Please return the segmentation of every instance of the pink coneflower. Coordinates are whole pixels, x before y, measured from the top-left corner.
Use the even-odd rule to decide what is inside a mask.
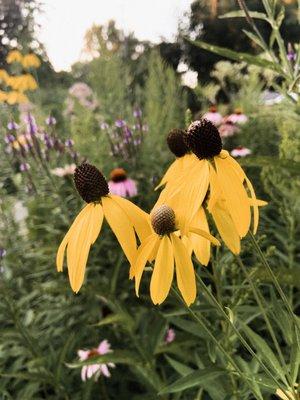
[[[226,122],[222,123],[218,129],[221,137],[224,138],[226,138],[235,135],[237,132],[238,134],[239,129],[233,122],[226,120]]]
[[[208,120],[213,123],[213,124],[217,126],[221,124],[223,119],[222,115],[218,112],[216,106],[212,106],[208,109],[210,110],[204,114],[203,117],[204,118]]]
[[[65,165],[63,168],[59,167],[52,170],[51,169],[51,173],[59,177],[64,177],[68,175],[73,175],[76,168],[76,165],[74,164],[70,164],[72,165]]]
[[[98,363],[87,365],[83,366],[81,372],[81,377],[82,381],[87,381],[85,380],[90,379],[94,376],[95,382],[101,374],[106,377],[110,377],[111,375],[109,371],[108,367],[115,367],[115,364],[111,363],[104,364]],[[78,350],[78,354],[80,361],[84,361],[92,358],[112,352],[109,342],[107,340],[103,340],[98,347],[90,350]]]
[[[244,157],[249,155],[253,152],[251,150],[247,148],[242,146],[238,146],[238,147],[234,149],[231,151],[231,155],[234,157]]]
[[[241,109],[240,108],[236,108],[234,112],[227,117],[226,118],[225,122],[230,122],[234,124],[241,124],[241,125],[247,122],[248,121],[248,117],[244,114],[243,114]]]
[[[165,343],[167,343],[167,344],[171,343],[175,340],[176,336],[176,334],[174,330],[175,329],[169,328],[166,333],[165,338]]]
[[[134,180],[127,178],[127,176],[126,171],[122,168],[116,168],[111,171],[110,176],[111,180],[108,183],[110,193],[121,196],[122,197],[132,197],[137,195],[137,188],[136,183]]]

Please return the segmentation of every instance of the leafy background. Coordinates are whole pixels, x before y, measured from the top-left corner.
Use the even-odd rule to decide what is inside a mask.
[[[67,273],[58,274],[55,269],[55,254],[61,239],[83,204],[74,189],[71,177],[60,178],[50,174],[49,170],[72,162],[69,153],[54,152],[46,165],[28,156],[31,178],[36,188],[35,193],[29,188],[28,174],[20,172],[12,155],[5,152],[6,144],[1,139],[0,218],[0,244],[7,254],[1,259],[0,344],[0,391],[2,399],[192,399],[215,400],[274,399],[278,387],[288,390],[298,381],[299,359],[299,333],[297,317],[289,312],[250,237],[243,241],[241,260],[235,257],[223,246],[215,251],[207,268],[195,263],[198,279],[198,299],[191,309],[187,309],[173,293],[161,307],[154,306],[149,299],[149,272],[143,279],[140,298],[135,297],[133,284],[128,278],[128,264],[107,225],[91,251],[84,285],[79,294],[74,295],[69,287]],[[253,182],[259,198],[266,199],[270,204],[261,210],[261,221],[257,239],[294,313],[299,312],[299,242],[300,188],[299,173],[300,151],[300,106],[290,98],[291,89],[297,93],[297,63],[291,64],[292,74],[286,74],[286,56],[273,32],[278,22],[285,48],[299,36],[296,1],[249,1],[250,11],[264,12],[270,23],[258,22],[262,38],[279,60],[273,71],[261,51],[261,42],[255,37],[247,41],[240,29],[250,29],[245,18],[219,19],[220,15],[237,9],[235,2],[192,2],[188,23],[180,25],[175,43],[162,42],[157,45],[139,41],[132,35],[127,36],[111,21],[105,26],[92,27],[86,37],[86,48],[98,54],[89,63],[75,63],[70,73],[54,71],[41,43],[37,51],[43,60],[42,67],[37,71],[40,88],[31,95],[32,111],[41,129],[49,129],[43,122],[50,112],[58,120],[53,133],[61,140],[72,138],[81,160],[86,158],[103,170],[107,177],[113,167],[122,166],[139,185],[139,194],[133,201],[149,212],[157,196],[153,189],[173,159],[165,143],[166,134],[174,127],[184,128],[190,120],[205,112],[211,103],[216,103],[224,115],[239,105],[249,118],[238,134],[226,141],[223,146],[229,150],[241,145],[252,149],[252,155],[240,161]],[[101,121],[112,125],[120,118],[134,124],[132,111],[139,106],[148,127],[143,143],[129,160],[111,156],[107,135],[100,128]],[[1,63],[7,68],[4,56],[16,39],[26,53],[35,39],[34,16],[42,5],[32,1],[3,1],[0,6],[0,14],[15,27],[22,24],[22,31],[4,29],[9,44],[1,52]],[[115,362],[111,377],[81,382],[77,350],[95,348],[102,339],[108,339],[114,352],[98,360]],[[89,85],[97,102],[95,109],[89,109],[75,99],[71,112],[66,112],[70,86],[79,81]],[[196,89],[183,86],[177,68],[180,60],[199,73]],[[0,108],[1,128],[4,138],[7,122],[12,118],[19,119],[20,109],[2,104]],[[280,91],[284,97],[281,103],[267,107],[261,99],[266,89]],[[167,328],[173,328],[177,336],[172,343],[165,343]],[[16,208],[25,207],[27,217],[21,221],[16,220]],[[299,61],[299,44],[293,43]],[[241,60],[240,51],[250,56]],[[144,50],[137,54],[137,45]]]

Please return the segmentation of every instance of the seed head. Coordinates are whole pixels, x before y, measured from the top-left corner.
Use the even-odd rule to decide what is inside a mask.
[[[101,197],[107,195],[109,191],[108,185],[104,177],[100,171],[94,166],[87,163],[84,163],[75,169],[74,180],[75,186],[78,192],[85,202],[89,203],[99,201]]]
[[[166,205],[161,205],[153,210],[151,214],[151,223],[154,230],[158,235],[163,235],[168,234],[176,230],[175,221],[175,214],[173,210],[173,209]]]
[[[123,181],[127,179],[127,175],[125,170],[122,168],[114,168],[110,173],[110,179],[114,182],[119,182]]]
[[[185,131],[181,129],[176,129],[171,130],[168,135],[167,138],[167,143],[172,153],[177,157],[182,157],[188,153],[189,151],[184,139]]]
[[[221,152],[222,148],[222,141],[218,130],[215,125],[211,122],[205,119],[201,119],[192,123],[191,123],[185,135],[185,141],[190,150],[200,159],[205,159],[213,157],[217,155]]]

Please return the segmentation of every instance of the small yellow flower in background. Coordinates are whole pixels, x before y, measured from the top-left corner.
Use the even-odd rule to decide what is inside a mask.
[[[84,163],[75,169],[74,180],[77,191],[87,204],[78,215],[71,226],[60,245],[57,254],[56,262],[58,271],[63,271],[63,262],[65,250],[67,247],[67,263],[70,283],[73,291],[77,293],[81,288],[83,281],[88,257],[91,245],[95,242],[100,233],[104,217],[105,218],[118,240],[128,260],[132,265],[136,258],[137,250],[136,233],[141,242],[148,237],[151,231],[148,215],[138,207],[129,201],[121,197],[109,194],[109,190],[108,185],[103,175],[96,167],[86,163]]]
[[[9,78],[9,76],[6,70],[2,69],[0,69],[0,81],[4,82],[6,85]]]
[[[184,141],[184,135],[185,131],[178,129],[174,129],[169,132],[167,139],[167,143],[170,150],[176,157],[176,159],[170,166],[159,184],[155,189],[156,190],[161,187],[169,183],[175,182],[178,178],[182,175],[183,171],[188,169],[197,158],[192,154],[190,152]]]
[[[181,228],[185,234],[188,228],[202,204],[208,200],[207,209],[212,215],[221,236],[228,247],[235,253],[240,253],[240,239],[249,232],[251,220],[251,208],[253,215],[253,232],[256,233],[259,219],[258,207],[267,203],[256,199],[253,187],[240,165],[230,156],[228,152],[222,149],[222,141],[217,128],[209,121],[202,119],[191,124],[184,136],[186,145],[197,157],[190,167],[183,171],[177,179],[168,183],[158,199],[157,205],[166,202],[178,212],[184,216],[185,226]]]
[[[22,92],[29,90],[36,90],[38,86],[36,81],[32,75],[27,73],[27,74],[20,75],[16,76],[10,76],[7,81],[7,84],[13,88],[15,90]]]
[[[4,102],[7,101],[7,92],[5,92],[1,90],[0,91],[0,102]]]
[[[26,54],[21,61],[22,64],[25,69],[32,68],[39,68],[41,64],[40,59],[33,53],[28,53],[30,54]]]
[[[161,304],[166,298],[169,292],[173,280],[174,270],[174,261],[176,266],[176,272],[177,284],[184,300],[188,306],[194,302],[196,297],[196,285],[194,269],[190,254],[183,240],[183,236],[179,230],[174,210],[167,205],[163,204],[153,210],[151,214],[151,219],[152,229],[151,233],[141,244],[138,250],[135,260],[131,263],[130,278],[135,278],[135,288],[137,296],[139,295],[139,288],[142,275],[147,261],[155,260],[155,262],[150,284],[150,295],[154,304]],[[217,239],[204,230],[191,226],[188,233],[191,233],[200,236],[216,245],[220,245]]]
[[[17,62],[22,63],[23,57],[19,50],[13,50],[9,52],[6,58],[7,63],[12,64],[10,63]]]
[[[12,105],[17,104],[28,103],[28,97],[24,94],[20,92],[16,91],[9,91],[11,92],[7,92],[6,100],[8,104]]]

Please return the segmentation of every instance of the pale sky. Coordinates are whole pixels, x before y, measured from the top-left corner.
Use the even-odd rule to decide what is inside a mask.
[[[69,69],[71,65],[79,59],[83,45],[83,38],[86,31],[93,23],[99,24],[103,24],[110,19],[114,19],[117,23],[117,27],[123,29],[127,32],[133,31],[137,38],[157,42],[162,37],[172,40],[177,30],[178,21],[189,8],[192,0],[43,0],[43,7],[44,13],[37,19],[41,26],[39,34],[39,39],[45,44],[48,55],[53,65],[56,70]]]

